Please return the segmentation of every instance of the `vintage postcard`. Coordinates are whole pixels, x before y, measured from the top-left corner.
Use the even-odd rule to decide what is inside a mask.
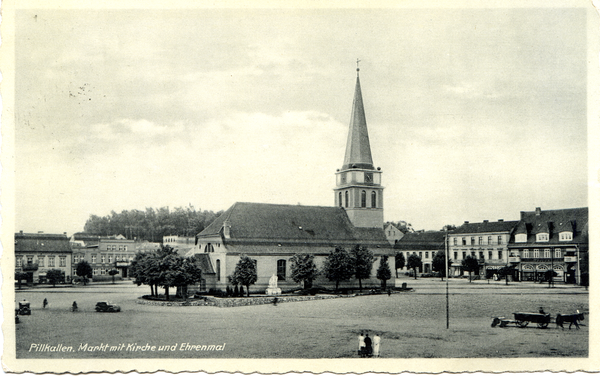
[[[10,373],[202,372],[207,373],[387,373],[599,371],[598,330],[598,214],[600,165],[598,119],[599,16],[593,2],[585,1],[289,1],[11,1],[2,1],[1,45],[2,145],[2,242],[3,370]]]

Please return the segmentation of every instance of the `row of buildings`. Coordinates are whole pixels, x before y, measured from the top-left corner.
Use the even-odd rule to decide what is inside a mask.
[[[204,278],[199,289],[225,289],[241,255],[249,255],[256,263],[258,279],[253,288],[258,291],[265,290],[273,276],[277,276],[279,286],[284,290],[296,288],[298,284],[292,280],[289,260],[296,253],[308,253],[313,255],[317,266],[321,268],[330,252],[338,246],[349,250],[357,245],[369,248],[375,256],[371,278],[362,282],[368,286],[379,285],[375,271],[385,259],[394,268],[396,253],[402,252],[405,257],[414,253],[422,257],[424,272],[429,272],[434,254],[448,246],[452,261],[452,273],[458,276],[461,272],[460,264],[468,254],[477,257],[480,263],[478,274],[493,275],[495,270],[505,265],[515,265],[518,272],[515,278],[534,281],[547,269],[555,270],[563,281],[578,283],[587,256],[587,208],[528,212],[522,212],[520,221],[501,221],[464,224],[451,233],[427,232],[403,234],[393,226],[384,226],[383,217],[384,204],[382,179],[383,171],[373,163],[359,76],[358,67],[345,154],[342,167],[335,172],[332,206],[277,205],[273,204],[237,202],[192,239],[179,240],[168,236],[163,242],[173,246],[186,256],[196,256]],[[127,277],[127,268],[138,248],[133,241],[121,238],[74,238],[70,242],[66,235],[20,234],[15,235],[17,268],[41,279],[46,269],[59,267],[69,277],[74,276],[73,268],[82,258],[92,265],[95,276],[101,277],[115,267],[122,277]],[[321,274],[314,283],[323,286],[334,285]],[[50,248],[57,252],[55,258],[50,258],[41,250]],[[357,286],[357,280],[340,283],[341,288]]]
[[[515,272],[513,279],[523,281],[536,281],[545,280],[548,270],[554,270],[554,281],[581,284],[582,272],[586,273],[588,269],[588,250],[589,246],[588,225],[588,207],[553,210],[543,210],[539,207],[532,211],[521,211],[519,221],[486,221],[475,223],[466,222],[454,230],[445,233],[441,231],[408,233],[394,244],[394,248],[407,258],[411,254],[420,255],[423,262],[422,272],[427,273],[431,271],[433,258],[436,252],[448,250],[448,256],[451,261],[450,276],[462,275],[461,263],[468,256],[476,257],[479,263],[479,269],[474,273],[484,278],[495,278],[499,269],[509,265],[514,267]]]

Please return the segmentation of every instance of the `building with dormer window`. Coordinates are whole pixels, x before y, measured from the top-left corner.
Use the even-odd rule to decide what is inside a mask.
[[[542,210],[538,207],[535,211],[521,211],[521,219],[515,229],[509,248],[511,264],[518,270],[521,280],[532,281],[545,281],[548,269],[555,271],[554,281],[581,284],[581,274],[587,272],[589,243],[588,236],[588,208],[579,208],[552,210]]]

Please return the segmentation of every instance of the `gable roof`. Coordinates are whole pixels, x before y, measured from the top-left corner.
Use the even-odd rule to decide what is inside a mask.
[[[407,233],[394,245],[394,249],[399,250],[439,250],[443,249],[444,245],[445,232],[441,231],[427,231],[425,232],[411,232]]]
[[[558,241],[560,232],[568,231],[573,232],[573,241],[561,241],[560,243],[588,243],[588,207],[582,208],[574,208],[551,210],[542,210],[538,208],[534,211],[522,211],[517,233],[527,233],[528,236],[527,243],[536,243],[535,235],[539,233],[549,233],[550,237],[549,242]]]
[[[486,233],[490,233],[511,232],[517,225],[519,221],[497,221],[493,222],[485,221],[484,222],[474,223],[465,223],[449,233],[456,235],[463,234]]]
[[[69,239],[66,235],[62,234],[30,233],[15,233],[15,252],[41,252],[64,253],[72,253],[71,249]]]
[[[224,238],[224,242],[229,243],[241,242],[250,243],[288,243],[340,245],[345,244],[360,244],[390,248],[389,243],[382,228],[362,228],[354,227],[344,209],[339,207],[331,207],[267,204],[238,202],[227,210],[197,236],[198,238],[220,236]],[[223,226],[229,227],[229,237],[224,236]]]

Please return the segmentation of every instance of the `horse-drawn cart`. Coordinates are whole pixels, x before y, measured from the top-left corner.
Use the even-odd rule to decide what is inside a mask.
[[[510,324],[514,324],[518,327],[523,328],[527,326],[531,322],[537,324],[538,328],[545,328],[552,322],[550,314],[536,313],[529,313],[520,312],[516,313],[513,313],[514,317],[514,320],[510,320],[503,317],[496,317],[494,318],[491,326],[493,327],[497,326],[504,327],[508,326]]]

